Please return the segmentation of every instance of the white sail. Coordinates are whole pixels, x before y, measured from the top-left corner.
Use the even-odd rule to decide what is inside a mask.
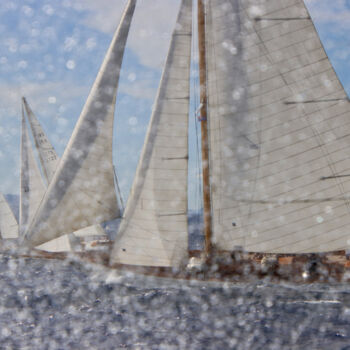
[[[72,248],[70,242],[69,235],[66,234],[57,238],[40,245],[35,247],[36,248],[34,249],[41,250],[48,252],[71,252]]]
[[[210,139],[210,161],[214,244],[221,250],[230,250],[240,246],[249,251],[292,253],[329,251],[348,248],[350,244],[350,160],[348,153],[350,146],[350,131],[348,119],[350,114],[349,100],[328,59],[302,0],[207,0],[207,44]]]
[[[23,98],[23,102],[31,128],[36,148],[38,152],[41,165],[46,178],[47,183],[50,183],[60,160],[54,148],[50,142],[42,127],[25,98]],[[69,236],[71,235],[88,237],[89,233],[93,237],[107,237],[107,235],[99,225],[95,225],[79,230],[72,234],[67,234],[49,241],[41,245],[36,247],[36,249],[52,252],[58,252],[71,251],[72,249],[70,242],[72,237]]]
[[[36,211],[45,192],[45,186],[42,180],[41,174],[34,157],[33,151],[26,124],[23,109],[22,110],[22,121],[21,144],[21,165],[20,188],[20,220],[19,218],[20,235],[22,236],[33,218]]]
[[[74,236],[76,237],[85,238],[92,237],[90,236],[96,237],[107,236],[105,232],[101,226],[99,225],[96,225],[92,226],[86,227],[75,232],[74,231]]]
[[[57,166],[59,159],[54,149],[48,140],[39,122],[36,118],[33,112],[29,106],[25,98],[22,98],[23,106],[27,114],[28,120],[31,127],[36,148],[38,151],[40,161],[47,183],[49,183]],[[70,241],[68,235],[63,236],[36,247],[36,249],[52,252],[64,252],[71,251]],[[29,172],[38,177],[37,181],[44,185],[46,191],[46,187],[43,182],[35,160],[27,163],[28,168],[27,170],[21,169],[21,177],[26,178],[25,172]],[[28,207],[28,211],[32,214],[28,221],[28,225],[34,214],[35,213],[42,198],[35,198],[35,201],[28,201],[27,204],[22,202],[23,196],[21,199],[21,206],[23,205]],[[26,226],[21,227],[21,233],[25,232]],[[38,192],[43,196],[45,192],[43,191]],[[25,123],[22,127],[26,127]],[[31,145],[27,146],[31,149]],[[27,131],[26,134],[28,138]]]
[[[114,180],[112,158],[113,124],[116,95],[123,55],[131,21],[135,7],[136,0],[130,0],[122,18],[121,23],[113,38],[112,42],[70,140],[57,169],[32,223],[29,228],[25,237],[28,245],[35,246],[65,234],[87,226],[96,224],[119,217],[119,212],[114,187]]]
[[[120,263],[125,264],[151,266],[177,266],[186,261],[188,240],[187,213],[188,130],[189,84],[192,26],[192,0],[183,0],[181,6],[179,16],[172,38],[170,48],[142,153],[124,216],[115,243],[111,258],[111,264]]]
[[[36,148],[38,152],[40,161],[42,168],[47,184],[50,183],[59,163],[59,158],[56,153],[53,147],[46,136],[44,131],[41,125],[27,102],[25,98],[23,98],[23,104],[28,118],[29,124],[31,128]]]
[[[0,193],[0,237],[3,239],[14,239],[18,238],[19,229],[18,224],[14,215],[10,207],[2,193]]]

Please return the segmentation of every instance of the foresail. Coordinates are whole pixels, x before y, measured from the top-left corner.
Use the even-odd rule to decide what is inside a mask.
[[[34,246],[84,227],[119,217],[119,212],[114,187],[114,180],[112,158],[113,126],[115,104],[118,81],[127,37],[135,6],[136,0],[130,0],[124,13],[119,27],[114,36],[111,44],[70,140],[57,169],[32,223],[29,228],[25,237],[28,245]]]
[[[184,0],[181,5],[176,27],[173,34],[166,63],[145,141],[132,189],[111,256],[111,264],[120,263],[125,264],[151,266],[177,266],[186,261],[188,240],[187,215],[187,189],[189,85],[192,27],[192,0]]]
[[[20,235],[22,236],[33,218],[44,195],[45,191],[45,186],[42,180],[41,174],[35,159],[24,116],[24,112],[22,109],[22,121],[21,144],[21,165],[20,188],[20,220],[19,218]]]
[[[35,145],[38,152],[41,166],[46,178],[47,183],[50,183],[60,160],[49,139],[45,133],[39,121],[36,117],[25,98],[23,98],[23,102],[31,128]],[[51,252],[65,252],[73,250],[70,243],[70,236],[72,234],[67,234],[47,242],[34,248]],[[81,230],[85,234],[91,233],[90,234],[95,237],[98,231],[100,237],[106,236],[105,232],[99,227],[90,226],[75,232],[79,235]]]
[[[58,163],[59,159],[53,147],[46,136],[44,131],[41,125],[27,102],[25,98],[23,98],[23,102],[27,115],[28,119],[32,132],[36,148],[38,152],[43,171],[47,184],[50,183],[57,168]]]
[[[18,224],[14,215],[10,207],[2,193],[0,193],[0,237],[3,239],[14,239],[18,238],[19,229]]]
[[[64,235],[35,247],[35,249],[42,250],[48,252],[71,252],[72,250],[71,244],[70,241],[69,236],[70,235],[66,234]]]
[[[219,249],[230,250],[240,246],[249,251],[290,253],[330,251],[349,248],[350,242],[350,159],[348,155],[350,147],[349,100],[328,59],[302,0],[208,0],[207,5],[207,45],[210,139],[210,160],[214,243]]]

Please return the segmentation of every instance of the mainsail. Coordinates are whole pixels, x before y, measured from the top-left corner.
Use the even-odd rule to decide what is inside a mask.
[[[207,0],[207,42],[210,156],[213,228],[213,242],[220,250],[231,250],[240,245],[247,251],[292,253],[332,251],[349,248],[350,242],[350,160],[348,153],[350,142],[349,116],[350,106],[348,98],[329,61],[305,6],[302,0]]]
[[[20,216],[19,220],[20,236],[24,236],[23,235],[34,216],[43,197],[45,192],[45,186],[42,180],[41,174],[35,159],[24,115],[24,111],[22,108],[22,120],[21,143],[21,166],[20,189]]]
[[[178,266],[186,261],[188,241],[187,212],[188,129],[189,97],[189,82],[191,51],[192,23],[192,0],[182,0],[176,27],[173,34],[168,55],[158,93],[132,189],[111,256],[111,263],[152,266]]]
[[[5,198],[1,192],[0,195],[0,235],[1,239],[14,239],[18,238],[18,233],[19,231],[18,224],[14,215]]]
[[[113,219],[119,216],[119,210],[114,189],[114,181],[112,157],[113,127],[115,103],[120,71],[126,42],[130,25],[135,8],[136,0],[129,0],[118,29],[115,34],[106,56],[67,147],[39,208],[25,236],[28,245],[35,246],[60,236],[90,225]]]

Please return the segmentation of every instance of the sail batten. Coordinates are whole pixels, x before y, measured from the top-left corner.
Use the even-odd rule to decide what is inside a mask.
[[[120,214],[114,189],[114,174],[112,158],[113,128],[115,103],[122,60],[131,22],[135,8],[136,0],[129,0],[119,26],[115,34],[87,100],[62,158],[33,221],[26,234],[26,243],[33,246],[40,244],[70,232],[92,225],[117,218]]]
[[[189,87],[192,29],[192,0],[182,0],[176,26],[172,38],[169,51],[148,130],[131,192],[111,256],[111,264],[119,263],[133,265],[156,266],[178,266],[186,262],[188,233],[187,222],[187,188]]]
[[[346,118],[350,113],[349,100],[328,59],[306,8],[302,0],[247,0],[208,0],[207,5],[207,43],[211,186],[212,198],[213,240],[218,249],[231,250],[240,245],[248,251],[283,253],[314,252],[347,249],[350,237],[343,229],[350,224],[350,177],[340,176],[349,172],[350,162],[346,156],[350,143],[350,124]]]

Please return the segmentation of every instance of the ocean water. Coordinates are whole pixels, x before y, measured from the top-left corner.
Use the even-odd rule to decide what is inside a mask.
[[[232,284],[174,281],[131,275],[121,276],[116,272],[102,267],[73,260],[62,261],[15,258],[2,255],[0,259],[0,349],[189,349],[350,349],[350,286],[343,284],[332,285],[324,284],[297,285],[289,284],[272,284],[265,281],[237,284]]]

